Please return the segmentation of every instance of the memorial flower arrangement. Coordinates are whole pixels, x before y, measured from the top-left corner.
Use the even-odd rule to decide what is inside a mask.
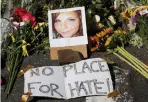
[[[20,70],[20,67],[22,62],[25,57],[27,57],[32,54],[43,50],[46,47],[48,47],[48,34],[46,31],[48,24],[43,22],[37,23],[36,19],[37,18],[30,13],[30,12],[23,8],[14,8],[14,9],[12,12],[12,17],[10,22],[12,26],[11,25],[11,29],[7,37],[3,43],[2,46],[2,53],[5,53],[6,57],[6,66],[8,70],[9,74],[9,77],[7,83],[6,89],[6,93],[7,95],[9,94],[16,79],[17,75]]]
[[[96,42],[97,46],[91,48],[91,51],[100,50],[101,50],[102,46],[106,49],[108,53],[111,53],[118,57],[118,58],[122,60],[128,64],[133,68],[140,73],[146,78],[148,78],[148,66],[143,63],[143,62],[139,60],[128,52],[129,51],[126,51],[124,47],[129,44],[136,46],[140,48],[143,44],[142,43],[146,44],[144,45],[147,49],[147,39],[148,41],[147,29],[145,29],[147,26],[147,14],[148,14],[147,10],[148,6],[141,6],[131,10],[133,9],[128,8],[124,11],[121,13],[123,20],[127,20],[124,22],[129,22],[122,28],[126,28],[125,30],[120,27],[117,29],[116,30],[113,26],[108,28],[103,28],[101,32],[97,33],[95,36],[91,36],[90,39],[93,41],[91,42]],[[136,35],[138,38],[136,39],[131,37],[135,36],[135,34],[135,33],[138,35]],[[132,27],[135,26],[134,29],[131,30],[130,27]]]
[[[84,0],[41,0],[43,1],[38,0],[24,1],[20,2],[20,0],[12,0],[14,5],[11,19],[9,20],[11,25],[10,27],[10,31],[7,35],[7,38],[3,42],[1,46],[2,52],[6,60],[6,63],[9,74],[9,77],[7,81],[6,92],[7,96],[10,93],[14,84],[22,62],[25,57],[29,57],[32,54],[37,53],[48,47],[48,34],[47,13],[48,9],[55,9],[75,7],[81,6],[85,6],[88,34],[90,35],[89,40],[91,43],[91,51],[100,51],[105,49],[108,53],[112,53],[122,60],[126,62],[145,77],[148,78],[148,67],[142,62],[125,50],[126,45],[130,44],[139,48],[144,47],[148,49],[148,10],[148,6],[141,6],[144,5],[148,5],[148,0],[143,0],[139,1],[133,0],[130,2],[127,0],[88,0],[84,2]],[[4,13],[7,6],[7,0],[2,0],[2,11]],[[19,6],[23,4],[23,8]],[[14,8],[18,6],[20,8]],[[30,5],[28,6],[24,4]]]

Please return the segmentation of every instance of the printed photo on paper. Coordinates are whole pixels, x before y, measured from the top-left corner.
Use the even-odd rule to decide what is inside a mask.
[[[49,31],[49,39],[50,47],[61,47],[70,46],[81,45],[88,44],[87,38],[86,23],[85,12],[85,8],[83,7],[77,7],[75,8],[60,9],[56,10],[49,10],[48,13]]]

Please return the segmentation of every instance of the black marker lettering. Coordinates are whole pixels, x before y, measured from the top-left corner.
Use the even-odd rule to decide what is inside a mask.
[[[86,72],[83,70],[88,69],[89,72],[92,73],[92,71],[88,64],[85,62],[84,62],[82,70],[83,74],[84,73]]]
[[[112,92],[110,90],[110,86],[109,79],[108,77],[106,80],[109,93]]]
[[[63,65],[64,76],[67,77],[67,76],[66,72],[74,67],[71,65],[65,65],[64,67]]]
[[[40,92],[45,93],[49,93],[50,89],[51,88],[47,85],[41,85],[39,89]]]
[[[76,88],[72,88],[71,84],[69,82],[68,86],[69,84],[70,94],[71,92],[71,97],[75,96],[74,95],[74,92],[72,91],[76,91],[78,96],[80,96],[80,94],[78,89],[79,85],[78,87],[78,81],[76,81],[75,84]]]
[[[80,85],[79,89],[78,89],[80,94],[81,90],[84,90],[85,94],[88,95],[88,93],[85,87],[83,82],[81,82]]]
[[[97,68],[98,65],[94,66],[93,65],[94,63],[98,63],[98,61],[92,61],[90,64],[90,66],[93,72],[99,72],[99,70],[95,70],[92,68]]]
[[[49,67],[45,67],[42,71],[42,74],[48,76],[52,75],[54,73],[53,69]],[[48,73],[46,73],[47,71]],[[50,72],[48,72],[48,71],[49,71]]]
[[[31,87],[32,84],[40,84],[42,82],[31,82],[33,83],[28,83],[28,91],[31,91],[31,89],[35,89],[35,87]]]
[[[37,76],[41,75],[39,73],[39,68],[37,68],[33,70],[31,68],[30,73],[31,76],[29,77],[33,77],[33,73],[34,74]],[[34,72],[34,70],[35,70],[35,71]]]
[[[79,72],[77,70],[76,64],[74,64],[74,66],[75,74],[78,75],[84,73],[86,72],[81,72],[83,71]]]
[[[91,93],[92,95],[92,91],[91,82],[93,82],[93,80],[86,80],[85,83],[87,83],[90,95]]]
[[[103,71],[103,67],[105,67],[103,64],[102,66],[100,61],[98,61],[98,66],[100,67],[100,71],[104,72]]]
[[[59,89],[59,86],[53,83],[50,84],[51,91],[51,95],[54,96],[54,91],[56,93],[62,97],[64,96],[62,95],[56,90]],[[54,89],[54,87],[55,87],[55,88]]]
[[[96,93],[99,94],[99,93],[98,89],[102,89],[102,87],[98,87],[97,85],[102,83],[101,82],[97,82],[97,80],[94,80],[94,85]]]

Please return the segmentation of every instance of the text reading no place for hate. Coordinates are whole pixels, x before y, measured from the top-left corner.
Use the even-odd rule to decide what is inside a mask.
[[[50,97],[67,99],[72,98],[84,96],[95,95],[106,95],[110,92],[113,91],[112,81],[110,75],[109,69],[106,62],[103,60],[99,58],[93,58],[95,59],[90,59],[81,61],[76,63],[71,64],[62,66],[43,66],[45,67],[34,68],[30,70],[25,73],[25,86],[24,91],[26,92],[30,91],[33,93],[32,96],[39,96]]]

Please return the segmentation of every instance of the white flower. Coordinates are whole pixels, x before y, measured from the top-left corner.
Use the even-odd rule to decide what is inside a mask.
[[[100,16],[99,15],[95,15],[95,20],[97,23],[100,22]]]
[[[113,16],[112,15],[108,17],[108,18],[114,26],[116,24],[116,22]]]
[[[19,23],[14,21],[13,24],[16,26],[22,26],[26,23],[23,22],[21,22]]]
[[[139,48],[141,48],[143,45],[142,38],[135,33],[134,33],[131,38],[130,43],[129,41],[130,44]]]
[[[26,24],[23,22],[17,23],[19,22],[13,21],[15,22],[11,22],[15,25],[14,27],[16,30],[19,25],[20,27]]]
[[[127,24],[128,29],[131,31],[135,30],[136,27],[136,23],[133,23],[129,22],[131,23]]]
[[[114,3],[114,9],[116,9],[122,4],[124,4],[123,0],[115,0]]]

